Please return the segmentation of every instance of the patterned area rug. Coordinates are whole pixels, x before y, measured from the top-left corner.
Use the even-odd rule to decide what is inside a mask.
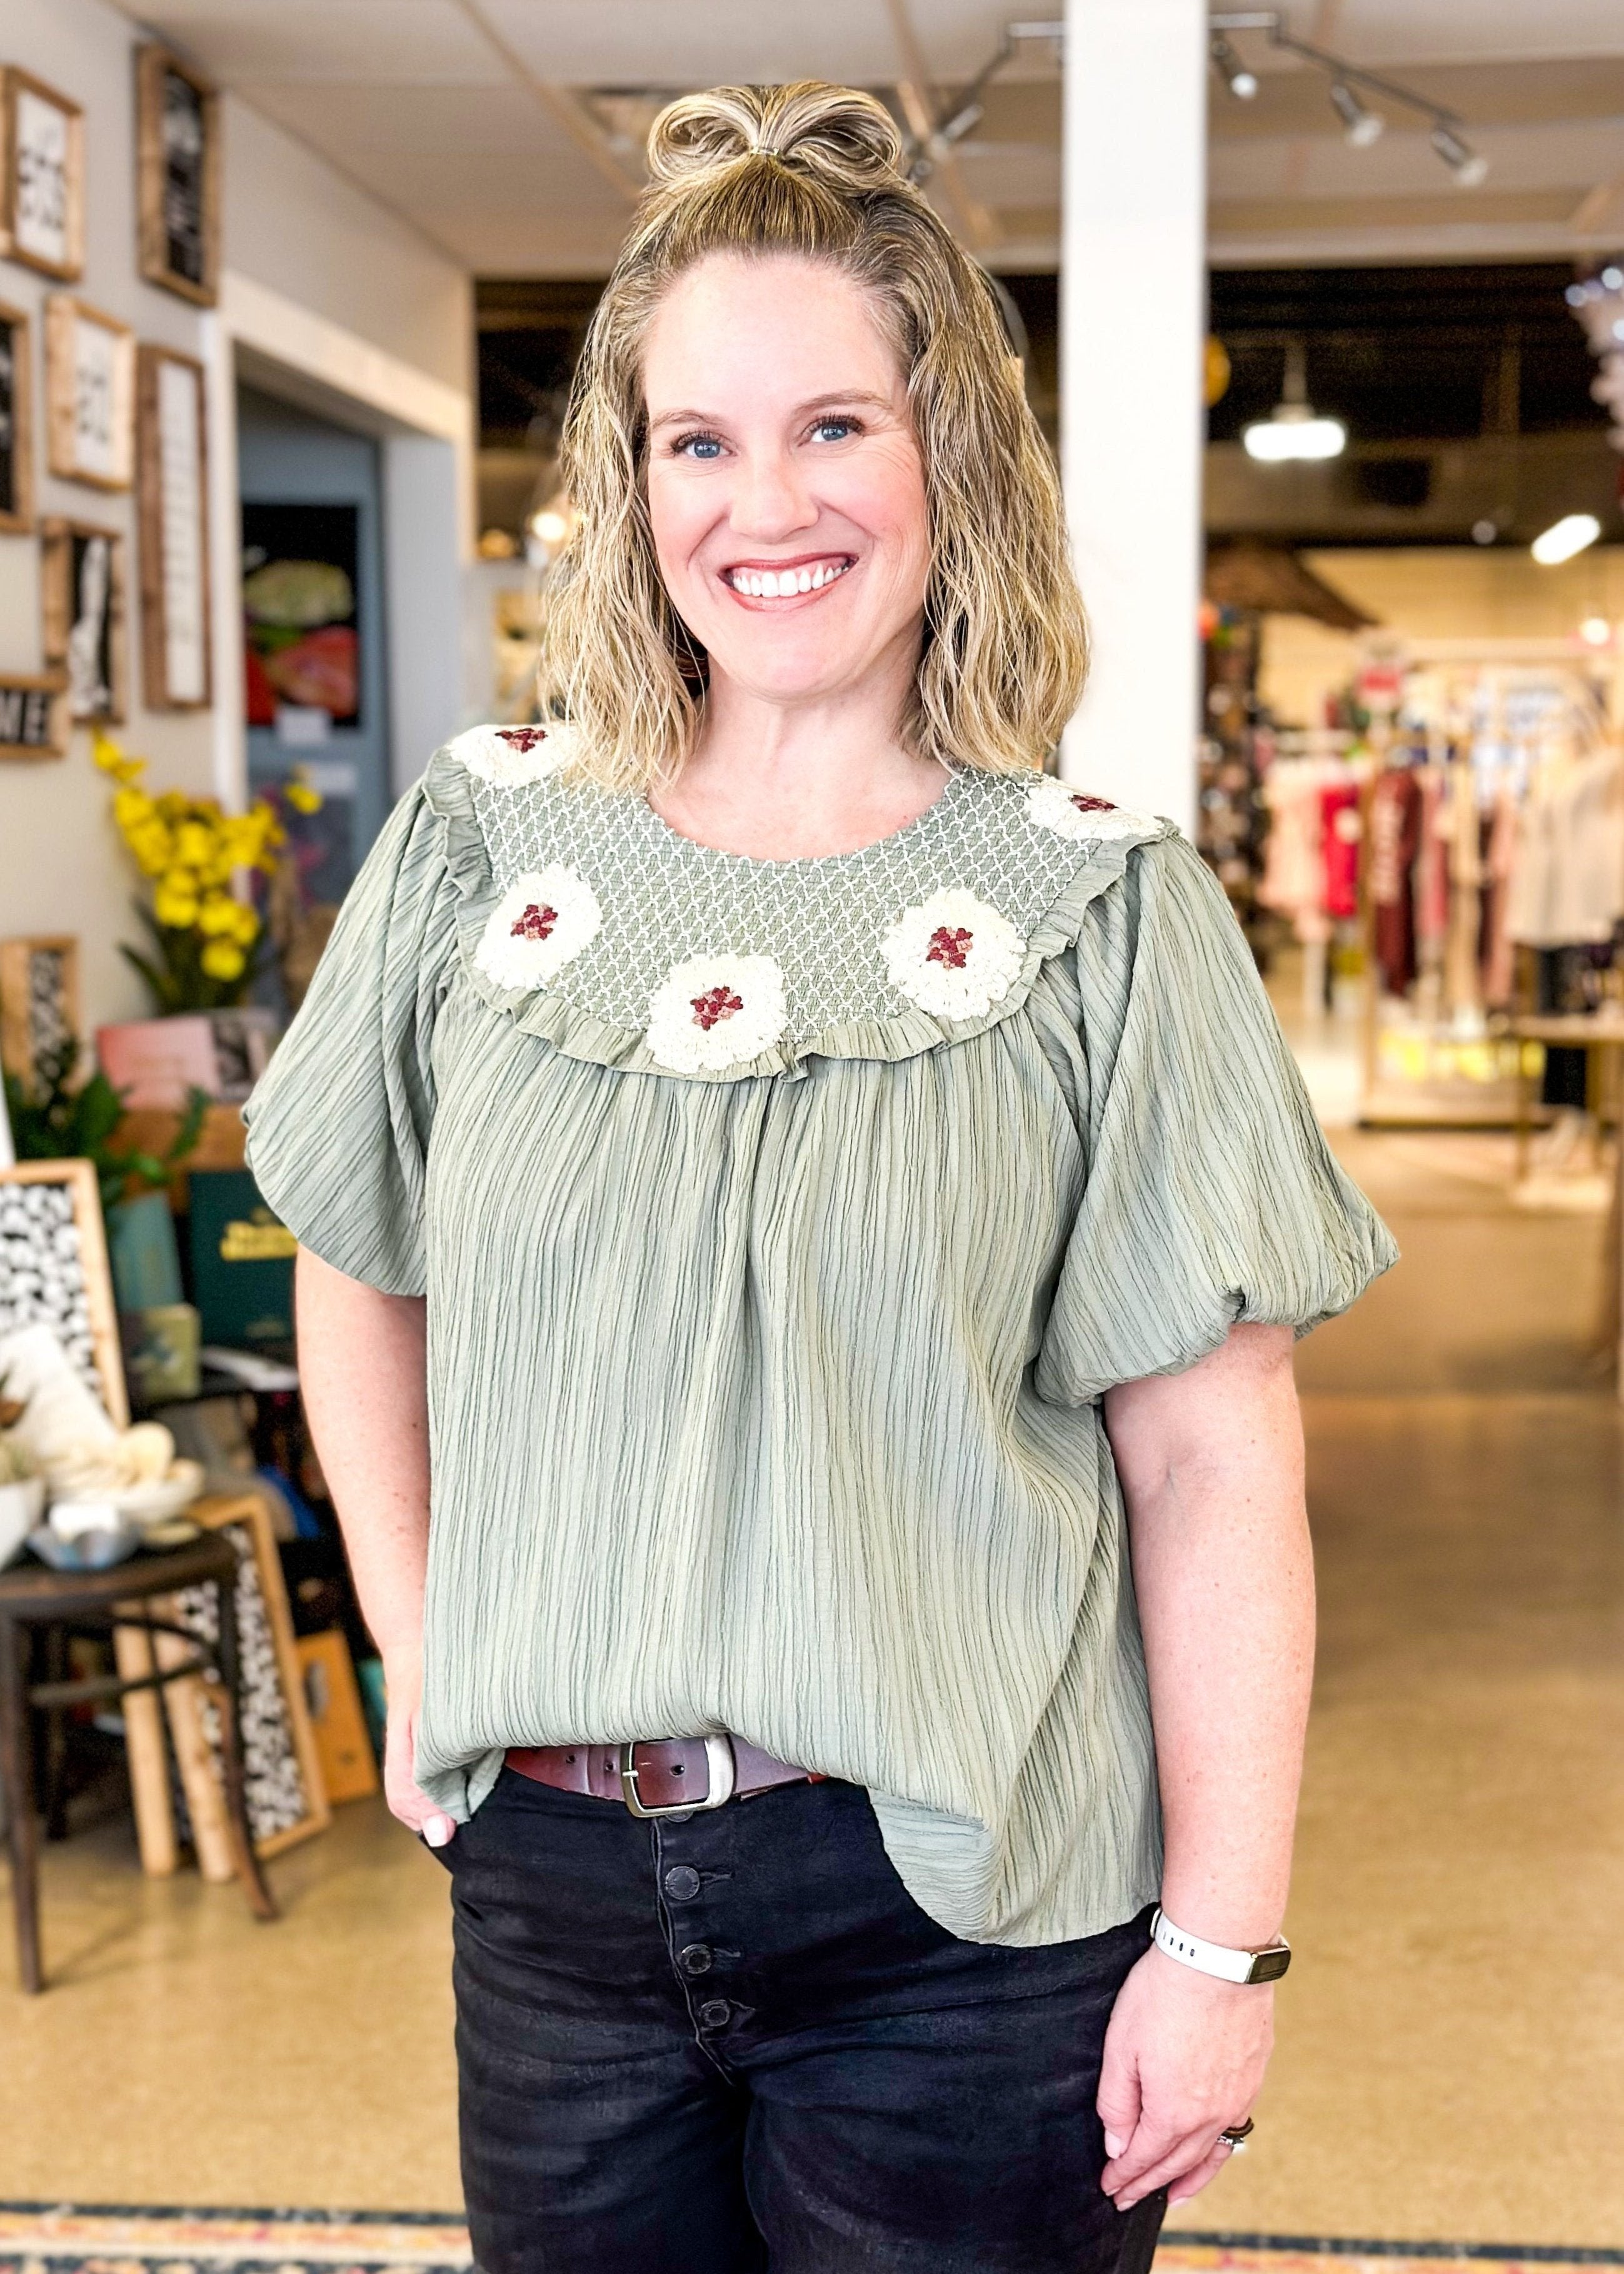
[[[468,2274],[472,2264],[465,2226],[455,2215],[161,2209],[0,2202],[0,2274]],[[1154,2274],[1546,2274],[1553,2269],[1624,2265],[1624,2249],[1400,2242],[1168,2231],[1156,2256]]]

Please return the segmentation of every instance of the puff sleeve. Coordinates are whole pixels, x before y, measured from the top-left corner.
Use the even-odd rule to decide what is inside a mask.
[[[1080,1106],[1087,1171],[1037,1359],[1037,1391],[1061,1404],[1086,1402],[1119,1382],[1184,1370],[1219,1346],[1236,1321],[1288,1324],[1301,1333],[1350,1306],[1398,1254],[1387,1230],[1331,1155],[1238,925],[1217,882],[1187,842],[1173,835],[1137,851],[1118,885],[1090,904],[1071,953],[1087,1081]]]
[[[264,1199],[307,1248],[336,1269],[385,1292],[416,1296],[425,1292],[423,1184],[436,1096],[431,1052],[436,1014],[454,961],[455,892],[445,869],[442,824],[425,804],[420,787],[399,802],[349,892],[302,1006],[244,1110],[250,1133],[247,1158]]]

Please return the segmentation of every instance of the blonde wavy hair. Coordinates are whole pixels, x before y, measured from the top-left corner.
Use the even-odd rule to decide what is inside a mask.
[[[693,746],[703,715],[707,659],[671,604],[658,571],[647,505],[643,344],[663,295],[683,272],[712,253],[799,256],[833,266],[867,290],[899,358],[923,468],[931,551],[921,658],[902,732],[912,749],[942,762],[1009,773],[1041,766],[1077,703],[1087,666],[1086,623],[1070,561],[1057,480],[989,281],[903,174],[901,138],[884,108],[861,92],[809,80],[791,86],[724,87],[675,101],[658,115],[649,139],[650,180],[590,327],[565,422],[560,471],[579,521],[550,586],[539,677],[545,709],[568,717],[579,734],[578,771],[610,788],[642,788],[675,775]]]

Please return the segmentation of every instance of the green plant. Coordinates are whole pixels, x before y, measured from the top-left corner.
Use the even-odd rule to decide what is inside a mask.
[[[104,1210],[113,1207],[136,1191],[161,1187],[197,1146],[208,1102],[206,1092],[192,1087],[174,1139],[161,1156],[136,1148],[115,1150],[110,1141],[124,1111],[122,1096],[99,1070],[76,1088],[71,1082],[81,1049],[77,1037],[70,1037],[54,1050],[41,1054],[32,1087],[8,1072],[4,1088],[18,1160],[87,1158],[96,1168]]]

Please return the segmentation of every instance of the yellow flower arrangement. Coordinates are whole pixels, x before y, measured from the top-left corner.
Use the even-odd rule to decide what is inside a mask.
[[[144,787],[147,761],[128,756],[116,741],[98,733],[92,750],[95,764],[116,782],[111,815],[124,843],[153,889],[151,905],[136,903],[154,937],[160,961],[124,946],[122,951],[146,982],[161,1013],[224,1007],[243,1001],[252,983],[262,920],[253,906],[232,889],[238,877],[256,871],[271,874],[286,834],[274,805],[262,798],[240,815],[227,814],[214,799],[195,798],[176,790],[154,794]],[[282,792],[294,810],[313,812],[322,802],[310,787],[295,779]]]

